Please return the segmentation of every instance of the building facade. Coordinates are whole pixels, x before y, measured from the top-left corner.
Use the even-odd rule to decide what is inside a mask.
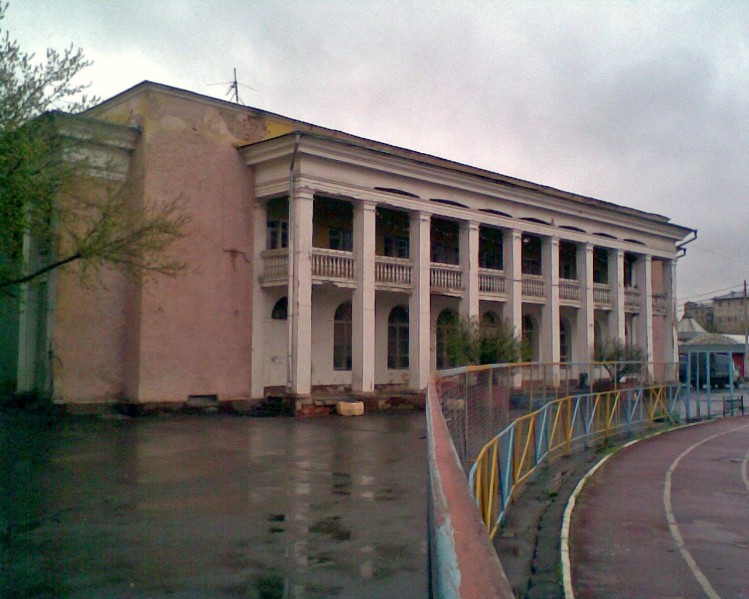
[[[462,316],[490,326],[504,318],[531,344],[534,360],[549,362],[589,362],[596,339],[617,338],[641,345],[651,362],[674,363],[676,259],[680,243],[690,231],[660,215],[639,211],[165,86],[144,82],[88,111],[79,126],[97,122],[114,129],[96,151],[118,156],[120,177],[132,188],[132,202],[184,197],[194,218],[187,236],[174,247],[188,265],[187,275],[143,285],[112,270],[104,273],[103,285],[81,290],[74,272],[60,271],[51,283],[46,325],[49,352],[48,377],[51,394],[60,402],[182,402],[192,396],[209,396],[221,400],[254,399],[280,392],[303,398],[337,388],[364,395],[382,389],[423,390],[433,369],[450,366],[443,339],[447,324]],[[33,385],[34,376],[19,366],[19,380]],[[35,355],[29,343],[20,353],[19,363]]]
[[[733,291],[723,295],[714,297],[710,301],[702,303],[686,302],[684,306],[684,314],[699,321],[702,325],[710,330],[720,334],[736,335],[745,334],[749,329],[749,304],[743,291]]]

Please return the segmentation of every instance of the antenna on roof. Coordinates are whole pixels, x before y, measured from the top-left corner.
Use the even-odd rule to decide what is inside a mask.
[[[237,71],[235,67],[233,70],[233,80],[229,82],[224,82],[208,84],[209,85],[225,85],[228,83],[229,87],[226,93],[235,103],[240,104],[245,104],[242,100],[239,95],[239,86],[249,89],[253,91],[257,91],[255,88],[239,83],[237,77]]]
[[[229,89],[229,94],[232,90],[234,91],[235,101],[236,103],[240,103],[240,100],[238,90],[238,85],[236,68],[234,68],[233,71],[234,76],[233,81]]]

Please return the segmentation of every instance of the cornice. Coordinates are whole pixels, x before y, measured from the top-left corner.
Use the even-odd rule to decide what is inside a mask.
[[[413,162],[398,156],[386,155],[340,143],[336,140],[326,140],[302,134],[297,150],[298,155],[339,164],[347,168],[353,167],[381,173],[385,176],[412,180],[414,189],[418,186],[444,187],[448,198],[452,189],[457,196],[474,195],[474,201],[500,202],[504,211],[512,213],[513,219],[499,219],[515,223],[521,218],[532,216],[534,210],[543,212],[550,221],[561,220],[576,225],[583,223],[588,231],[587,236],[596,240],[600,245],[610,245],[594,235],[599,227],[604,232],[612,227],[625,232],[625,237],[636,238],[644,233],[664,237],[678,243],[691,230],[672,223],[665,217],[603,202],[592,204],[562,197],[552,196],[536,191],[511,187],[461,172],[450,171],[432,165]],[[240,151],[247,164],[254,166],[283,159],[288,161],[295,144],[295,134],[289,134],[283,137],[243,147]],[[449,214],[458,211],[453,217],[465,219],[467,213],[480,213],[483,223],[487,214],[474,208],[469,209],[459,208],[451,210],[444,206],[437,208],[434,202],[429,202],[429,211],[434,213]],[[394,198],[392,194],[384,194],[384,203],[405,207],[412,203],[405,195]],[[309,160],[297,161],[297,175],[310,176],[311,171],[300,164],[309,165]],[[379,191],[367,188],[368,197],[380,197]],[[524,222],[524,230],[531,230],[530,223]],[[351,185],[344,183],[342,189],[352,189]],[[420,202],[428,202],[432,198],[422,198]],[[565,230],[564,237],[568,237],[570,232]],[[509,202],[515,210],[506,207]],[[639,246],[624,241],[629,246]]]
[[[426,213],[437,217],[465,221],[472,221],[506,230],[511,230],[583,244],[588,243],[598,247],[638,254],[644,254],[663,259],[674,259],[675,250],[663,250],[648,244],[642,245],[618,239],[611,239],[559,228],[553,225],[544,225],[477,211],[440,204],[417,198],[395,197],[389,193],[304,173],[296,177],[296,185],[305,189],[312,190],[317,194],[347,200],[375,202],[379,205],[414,212]],[[264,199],[288,195],[288,178],[279,178],[256,186],[255,190],[257,198]]]
[[[59,111],[49,113],[59,134],[75,141],[104,146],[109,148],[131,152],[135,149],[141,133],[138,128],[67,113]]]

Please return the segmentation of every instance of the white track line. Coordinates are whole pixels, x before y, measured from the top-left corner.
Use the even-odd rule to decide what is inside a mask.
[[[683,558],[709,599],[720,599],[720,597],[698,565],[687,548],[678,526],[672,510],[671,495],[672,474],[678,466],[682,459],[696,448],[718,437],[748,428],[749,426],[743,426],[716,434],[706,438],[692,445],[682,452],[672,463],[666,474],[663,495],[663,502],[670,531]],[[745,461],[742,465],[742,476],[746,476]]]
[[[609,454],[593,466],[578,484],[570,497],[564,513],[562,526],[560,547],[562,566],[563,587],[565,599],[575,599],[572,581],[569,542],[572,514],[578,496],[581,492],[587,481],[613,454]],[[634,444],[662,434],[696,426],[704,425],[715,421],[700,421],[668,429],[658,431],[651,435],[631,441],[616,449],[615,453]],[[749,490],[749,475],[746,471],[749,467],[749,452],[742,466],[742,477]]]

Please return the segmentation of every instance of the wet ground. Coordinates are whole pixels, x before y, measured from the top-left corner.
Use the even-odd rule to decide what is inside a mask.
[[[423,413],[311,419],[276,418],[260,419],[224,416],[172,416],[125,420],[82,419],[44,422],[0,414],[0,597],[245,597],[262,599],[344,597],[427,597],[425,424]]]

